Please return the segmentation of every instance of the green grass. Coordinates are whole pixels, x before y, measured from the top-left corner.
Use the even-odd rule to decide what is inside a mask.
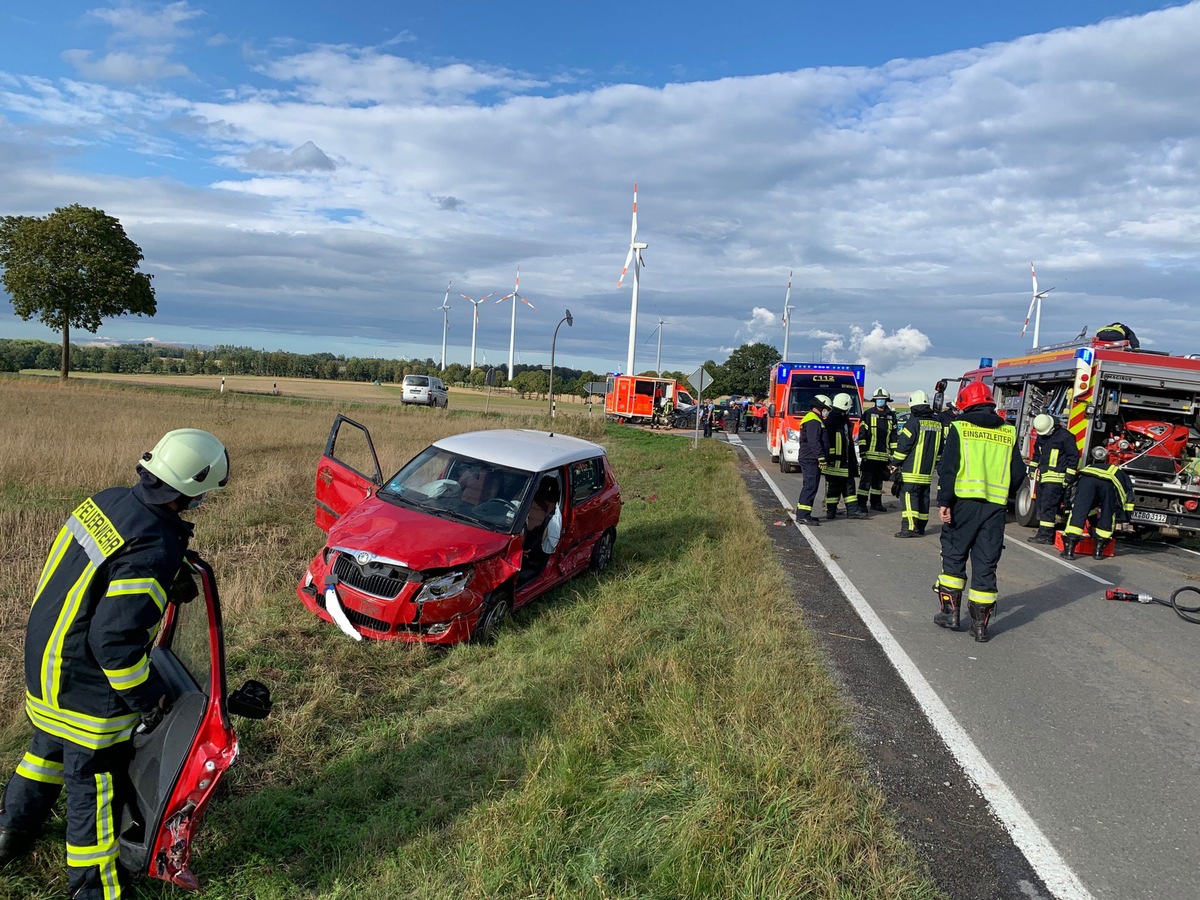
[[[306,564],[301,546],[317,544],[311,524],[285,524],[302,512],[311,523],[311,476],[255,527],[278,515],[288,575],[230,624],[230,682],[257,676],[272,685],[277,708],[265,722],[238,721],[243,751],[204,823],[193,864],[209,898],[384,897],[459,898],[928,898],[938,896],[907,845],[898,838],[880,795],[869,783],[834,687],[802,623],[735,468],[731,447],[610,425],[604,439],[626,498],[613,565],[603,576],[584,575],[518,612],[494,647],[461,646],[445,652],[393,643],[353,643],[306,613],[290,589]],[[64,894],[62,825],[58,819],[33,858],[0,878],[0,897],[49,898]],[[136,897],[178,896],[172,888],[142,880]],[[23,734],[8,730],[6,760],[15,764]],[[4,494],[0,503],[29,500]]]

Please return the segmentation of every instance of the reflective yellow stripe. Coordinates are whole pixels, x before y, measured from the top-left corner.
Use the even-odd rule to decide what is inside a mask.
[[[136,713],[107,719],[53,707],[26,693],[26,714],[37,728],[55,736],[92,749],[98,749],[111,746],[129,738],[139,718]]]
[[[132,666],[116,670],[102,669],[113,688],[118,691],[125,690],[138,686],[147,680],[150,670],[149,659],[143,655],[139,661]]]
[[[953,576],[943,573],[939,575],[938,584],[943,587],[953,590],[960,590],[964,588],[966,583],[965,578]]]
[[[1053,470],[1057,465],[1059,453],[1059,448],[1052,448],[1048,460],[1048,467]]]
[[[996,428],[986,428],[959,421],[952,425],[960,434],[960,455],[959,468],[954,484],[954,494],[959,497],[983,500],[998,505],[1006,505],[1011,481],[1011,458],[1016,439],[1015,429],[1009,425],[1002,425]]]
[[[998,593],[978,590],[972,588],[968,592],[968,600],[983,605],[991,605],[995,603],[998,597]]]
[[[63,764],[59,762],[53,762],[26,752],[16,769],[16,773],[28,779],[48,784],[62,785],[64,781],[63,774]]]
[[[133,595],[146,593],[150,595],[161,611],[165,610],[167,600],[165,592],[159,582],[153,578],[145,578],[141,579],[120,579],[112,581],[109,585],[106,596],[112,597]]]
[[[41,670],[42,698],[53,707],[57,707],[58,695],[60,685],[63,650],[67,634],[86,596],[97,567],[90,561],[84,568],[76,582],[68,592],[43,654]]]
[[[88,867],[102,864],[107,861],[115,861],[118,854],[118,848],[115,842],[110,846],[102,846],[92,845],[82,846],[67,844],[67,862],[70,867]]]
[[[64,526],[59,532],[52,546],[45,563],[34,594],[33,604],[37,602],[46,584],[55,572],[71,542],[71,532]]]
[[[89,497],[73,513],[66,526],[85,550],[90,558],[96,565],[100,564],[124,545],[125,540],[113,524],[96,504]]]
[[[109,773],[97,773],[95,777],[96,791],[96,847],[105,847],[114,843],[114,833],[112,815],[112,779]]]

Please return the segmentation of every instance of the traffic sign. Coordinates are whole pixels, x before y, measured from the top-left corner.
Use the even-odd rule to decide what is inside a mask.
[[[697,391],[702,392],[712,383],[713,377],[702,366],[688,376],[688,381]]]

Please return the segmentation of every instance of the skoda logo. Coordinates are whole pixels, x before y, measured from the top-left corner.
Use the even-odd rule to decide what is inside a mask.
[[[364,551],[358,551],[355,556],[356,562],[360,565],[365,565],[373,560],[373,556],[370,552]]]

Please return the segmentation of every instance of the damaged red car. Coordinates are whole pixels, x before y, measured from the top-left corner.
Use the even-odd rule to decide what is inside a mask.
[[[620,489],[603,447],[575,437],[530,430],[491,430],[464,433],[436,441],[384,482],[367,428],[339,414],[332,426],[316,476],[316,524],[329,534],[324,548],[313,558],[296,591],[307,608],[357,641],[366,638],[445,644],[494,638],[511,612],[585,570],[601,571],[610,564],[621,510]]]

